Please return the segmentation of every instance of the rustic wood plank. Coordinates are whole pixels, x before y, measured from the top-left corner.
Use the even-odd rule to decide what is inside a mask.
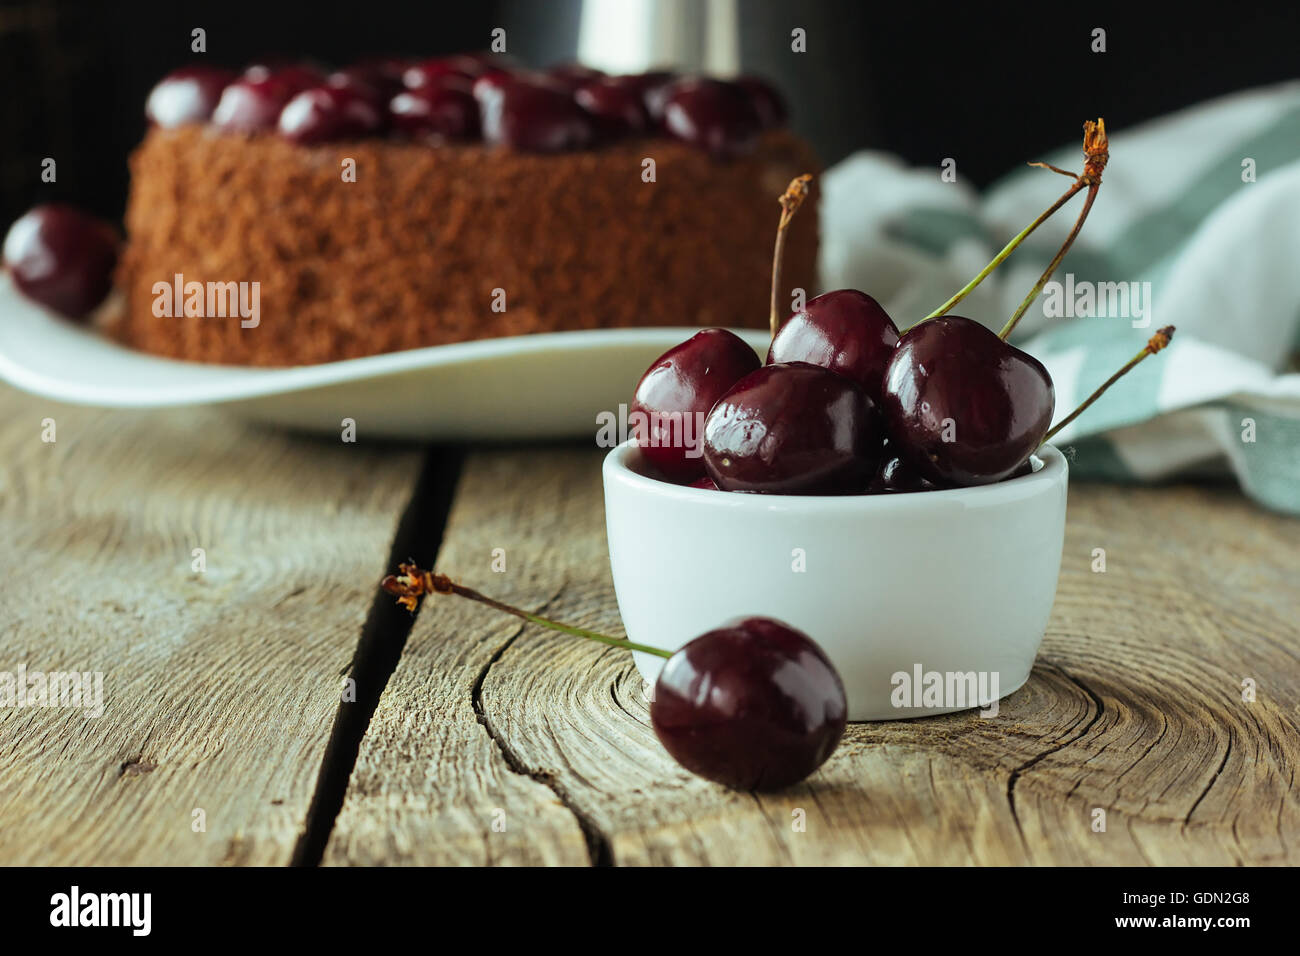
[[[394,529],[422,461],[418,450],[370,446],[361,432],[355,445],[248,427],[212,413],[111,413],[63,406],[6,390],[0,391],[0,651],[0,669],[102,671],[105,709],[95,720],[69,708],[0,707],[0,861],[15,864],[286,864],[300,837],[340,698],[343,680],[374,593],[371,582],[387,560]],[[55,443],[42,442],[42,418],[56,420]],[[206,550],[206,572],[192,571],[192,548]],[[206,812],[206,831],[194,832],[196,808]]]
[[[1300,522],[1256,510],[1233,491],[1183,487],[1142,489],[1079,485],[1072,489],[1062,585],[1034,676],[991,720],[968,714],[852,726],[838,754],[810,782],[777,795],[735,794],[688,776],[663,755],[650,729],[641,684],[628,654],[528,628],[458,600],[425,609],[372,728],[335,861],[378,859],[386,854],[385,816],[402,807],[437,808],[417,822],[401,811],[401,860],[536,860],[539,844],[559,853],[561,816],[536,812],[535,789],[545,783],[595,834],[595,856],[619,864],[687,863],[746,864],[1295,863],[1300,807],[1295,781],[1300,665],[1296,577],[1300,567]],[[598,455],[588,451],[484,453],[469,460],[438,566],[487,592],[581,625],[621,634],[605,553]],[[486,830],[488,805],[505,808],[512,828],[509,840]],[[483,753],[490,737],[516,772],[513,785]],[[491,548],[508,554],[505,574],[489,570]],[[1243,703],[1241,681],[1256,680],[1258,699]],[[1093,548],[1106,549],[1107,571],[1093,572]],[[1106,811],[1106,832],[1091,829],[1096,808]],[[481,712],[482,728],[467,722],[471,704]],[[467,804],[462,791],[467,771],[475,777]]]
[[[518,771],[482,724],[480,689],[484,675],[521,634],[516,620],[455,602],[422,608],[401,659],[373,715],[322,862],[327,865],[380,864],[477,865],[586,864],[590,858],[580,821],[544,782]],[[546,589],[557,589],[557,569],[531,559],[549,542],[566,550],[587,548],[591,560],[606,563],[590,533],[571,536],[573,528],[590,528],[589,508],[600,505],[586,482],[573,489],[565,483],[571,469],[556,468],[552,454],[543,453],[538,470],[519,474],[526,455],[481,460],[474,474],[463,481],[445,531],[439,561],[496,590],[503,599],[533,600]],[[491,572],[494,548],[505,548],[506,574]],[[478,491],[482,480],[494,491],[509,489],[504,497]]]

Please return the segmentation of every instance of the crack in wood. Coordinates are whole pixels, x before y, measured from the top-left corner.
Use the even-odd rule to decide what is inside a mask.
[[[343,802],[361,743],[382,694],[399,661],[417,615],[406,612],[377,588],[351,660],[345,671],[355,683],[355,701],[341,700],[331,731],[305,822],[291,860],[291,866],[319,866]],[[375,582],[406,559],[430,566],[436,559],[463,463],[462,450],[434,446],[428,453],[403,514],[399,520],[385,568],[375,571]]]
[[[528,768],[519,755],[509,745],[504,736],[497,732],[485,710],[482,700],[482,690],[490,671],[522,634],[526,625],[520,625],[492,655],[476,676],[471,693],[471,703],[478,722],[499,750],[508,768],[514,773],[531,778],[550,789],[561,803],[573,816],[582,832],[592,866],[613,866],[612,843],[589,815],[577,807],[553,774]],[[535,612],[541,614],[551,602],[549,601]]]
[[[1011,814],[1022,843],[1028,848],[1028,842],[1025,837],[1017,808],[1015,791],[1020,778],[1033,767],[1086,736],[1089,731],[1101,717],[1104,711],[1104,705],[1100,697],[1080,680],[1069,673],[1061,666],[1054,662],[1044,661],[1083,692],[1094,704],[1095,712],[1078,733],[1056,744],[1031,758],[1012,770],[1008,778],[1006,792]]]

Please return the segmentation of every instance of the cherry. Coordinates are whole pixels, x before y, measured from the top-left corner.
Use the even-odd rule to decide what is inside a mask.
[[[1000,339],[997,334],[971,319],[949,315],[921,322],[902,334],[884,375],[882,408],[891,445],[921,476],[937,483],[963,486],[992,483],[1007,477],[1043,442],[1054,412],[1054,389],[1049,373],[1038,360]]]
[[[332,88],[345,90],[358,96],[367,101],[376,112],[382,116],[386,111],[388,102],[401,88],[400,84],[394,84],[392,80],[379,73],[354,67],[349,67],[332,73],[327,77],[325,85]]]
[[[602,77],[577,87],[573,94],[576,103],[591,115],[599,131],[606,137],[643,133],[649,128],[650,118],[645,106],[642,94],[635,86]]]
[[[668,753],[689,771],[733,789],[769,791],[786,787],[805,779],[831,755],[845,731],[848,707],[841,678],[821,648],[804,633],[772,618],[754,617],[735,621],[697,637],[670,657],[656,681],[650,716],[656,734]]]
[[[890,455],[886,444],[886,454],[878,471],[866,490],[868,494],[903,493],[937,490],[940,487],[922,477],[903,459],[896,455]]]
[[[398,93],[391,101],[388,108],[390,121],[394,128],[410,136],[428,137],[437,141],[477,139],[479,132],[479,111],[477,102],[465,86],[447,85],[431,85]]]
[[[170,128],[193,123],[204,123],[210,118],[226,86],[235,80],[236,76],[232,71],[204,66],[189,66],[170,72],[152,89],[146,101],[145,112],[149,121],[159,127]]]
[[[272,128],[277,124],[282,108],[298,90],[290,83],[283,81],[273,74],[268,72],[254,77],[247,75],[226,87],[212,115],[212,125],[220,130],[238,132],[255,132]]]
[[[673,85],[679,78],[677,74],[666,70],[658,70],[612,78],[618,82],[631,86],[639,92],[642,97],[651,120],[657,124],[662,122],[667,95]]]
[[[110,225],[68,205],[51,203],[36,206],[13,223],[3,242],[3,261],[19,291],[27,297],[69,318],[82,319],[102,302],[110,290],[118,249],[118,237]]]
[[[568,91],[546,81],[520,75],[494,77],[486,73],[475,82],[474,94],[480,105],[482,130],[485,141],[527,151],[549,152],[585,148],[595,139],[595,129],[591,119],[574,101]]]
[[[867,394],[852,380],[816,365],[795,362],[765,366],[743,377],[719,399],[705,421],[703,449],[705,468],[721,490],[784,494],[845,494],[861,492],[878,467],[883,441],[879,412]]]
[[[893,321],[874,298],[856,290],[844,289],[822,294],[807,302],[804,309],[790,316],[780,328],[772,341],[767,358],[768,364],[801,361],[825,367],[848,377],[859,384],[874,401],[879,402],[885,366],[892,356],[899,339],[899,332]]]
[[[678,81],[664,90],[663,123],[665,130],[674,137],[701,147],[717,158],[731,158],[749,151],[755,146],[761,127],[761,120],[746,91],[735,84],[712,79],[695,78]]]
[[[375,132],[382,126],[382,116],[369,97],[353,90],[331,86],[323,86],[304,90],[293,97],[284,107],[278,120],[278,129],[281,135],[294,142],[305,145],[365,136]]]
[[[763,129],[772,129],[784,126],[788,117],[788,110],[782,96],[770,83],[758,77],[746,76],[735,79],[735,83],[747,93],[759,117]]]
[[[464,57],[448,57],[420,61],[410,65],[402,72],[401,81],[407,88],[414,89],[437,84],[449,77],[471,81],[486,71],[485,66],[474,60]]]
[[[572,93],[582,86],[604,77],[604,72],[578,63],[569,63],[552,66],[545,71],[545,75],[554,83],[567,89]]]
[[[288,87],[295,93],[310,88],[321,85],[326,78],[323,72],[311,64],[270,60],[265,62],[252,65],[245,70],[243,78],[255,80],[273,79]]]
[[[670,755],[691,772],[733,788],[745,790],[776,790],[800,781],[817,769],[831,755],[846,728],[847,702],[842,680],[822,649],[805,634],[775,619],[758,617],[736,620],[699,636],[674,653],[557,622],[498,601],[441,575],[404,562],[396,575],[385,576],[379,586],[413,613],[428,594],[456,595],[554,631],[667,659],[657,680],[650,715],[655,732]]]
[[[716,402],[740,379],[759,368],[761,363],[753,349],[735,334],[723,329],[706,329],[667,351],[652,363],[637,385],[629,412],[636,438],[646,459],[672,481],[689,481],[704,475],[704,465],[701,455],[703,423]]]

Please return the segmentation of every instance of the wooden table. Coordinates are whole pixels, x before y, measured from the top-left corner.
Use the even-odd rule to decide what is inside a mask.
[[[627,653],[556,636],[464,602],[445,601],[411,619],[374,586],[399,557],[432,562],[494,595],[585,626],[620,632],[605,550],[597,449],[590,447],[469,450],[391,446],[369,441],[362,421],[356,443],[283,434],[204,412],[143,414],[68,407],[0,390],[0,670],[103,672],[104,714],[92,720],[73,707],[0,707],[0,862],[31,864],[1050,864],[1220,864],[1300,862],[1297,726],[1300,722],[1300,521],[1260,511],[1231,489],[1074,486],[1057,606],[1032,678],[990,721],[971,714],[852,726],[836,756],[810,782],[774,796],[732,793],[685,774],[661,752],[649,727],[641,682]],[[1093,548],[1106,549],[1106,572],[1094,572]],[[505,549],[506,572],[491,571],[495,548]]]

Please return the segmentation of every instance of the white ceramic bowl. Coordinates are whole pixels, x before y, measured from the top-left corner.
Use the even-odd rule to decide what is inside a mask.
[[[639,451],[631,441],[611,450],[603,465],[608,545],[618,604],[629,640],[671,650],[735,617],[770,616],[804,631],[822,646],[839,671],[846,687],[850,721],[920,717],[985,705],[1020,688],[1027,679],[1052,609],[1063,547],[1068,469],[1063,456],[1050,445],[1040,451],[1041,466],[1032,474],[987,486],[921,493],[827,497],[735,494],[679,486],[641,474]],[[653,684],[664,660],[638,652],[635,659],[642,676]]]

